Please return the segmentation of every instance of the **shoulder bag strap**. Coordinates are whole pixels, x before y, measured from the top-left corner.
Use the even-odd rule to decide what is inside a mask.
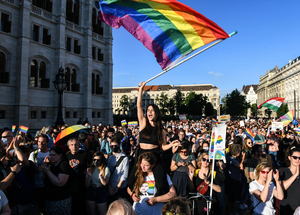
[[[126,156],[121,156],[114,167],[111,173],[112,176],[115,170],[121,163]]]

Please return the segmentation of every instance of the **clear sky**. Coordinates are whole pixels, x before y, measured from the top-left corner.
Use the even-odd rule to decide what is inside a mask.
[[[265,74],[269,70],[273,69],[276,65],[280,68],[287,64],[288,62],[300,56],[300,1],[296,0],[292,1],[274,0],[254,0],[250,1],[242,0],[181,0],[179,1],[191,7],[216,23],[229,34],[238,30],[238,34],[226,40],[152,81],[148,83],[149,85],[170,84],[176,85],[195,84],[212,84],[219,88],[221,93],[221,98],[228,93],[235,89],[241,89],[243,85],[258,84],[260,76]],[[141,81],[145,81],[149,79],[162,71],[153,54],[122,27],[119,29],[113,29],[113,87],[124,87],[137,86]]]

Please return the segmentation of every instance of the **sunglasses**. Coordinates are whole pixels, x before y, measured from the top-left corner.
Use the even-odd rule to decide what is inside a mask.
[[[180,151],[181,154],[182,152],[185,156],[187,153],[187,151]]]
[[[268,174],[270,172],[268,171],[259,171],[263,174]]]
[[[299,159],[300,161],[300,157],[295,156],[291,156],[294,157],[292,158],[296,160]]]
[[[101,161],[101,159],[93,159],[93,161]]]
[[[118,147],[118,145],[112,145],[109,147],[114,148]]]
[[[203,158],[202,157],[202,161],[205,162],[209,162],[209,159]]]

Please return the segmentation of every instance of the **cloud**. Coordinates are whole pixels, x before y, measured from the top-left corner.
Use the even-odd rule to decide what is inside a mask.
[[[215,77],[221,77],[224,75],[220,73],[216,73],[212,71],[207,73],[210,75],[213,75]]]

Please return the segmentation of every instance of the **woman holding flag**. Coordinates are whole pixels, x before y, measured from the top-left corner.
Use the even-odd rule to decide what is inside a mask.
[[[139,149],[137,155],[137,157],[142,154],[148,152],[152,152],[156,157],[157,161],[155,166],[153,169],[154,176],[156,181],[155,186],[157,190],[157,195],[161,195],[165,194],[169,192],[169,188],[166,175],[166,171],[162,163],[161,156],[161,152],[169,149],[175,145],[180,145],[179,142],[174,141],[174,144],[166,144],[166,133],[161,122],[161,116],[160,111],[157,105],[153,104],[148,105],[146,112],[146,117],[144,114],[142,96],[144,88],[146,83],[142,81],[139,85],[139,92],[137,100],[137,111],[140,131],[139,136]],[[137,167],[135,165],[128,179],[128,185],[131,190],[133,190],[133,186],[135,182],[135,175]]]

